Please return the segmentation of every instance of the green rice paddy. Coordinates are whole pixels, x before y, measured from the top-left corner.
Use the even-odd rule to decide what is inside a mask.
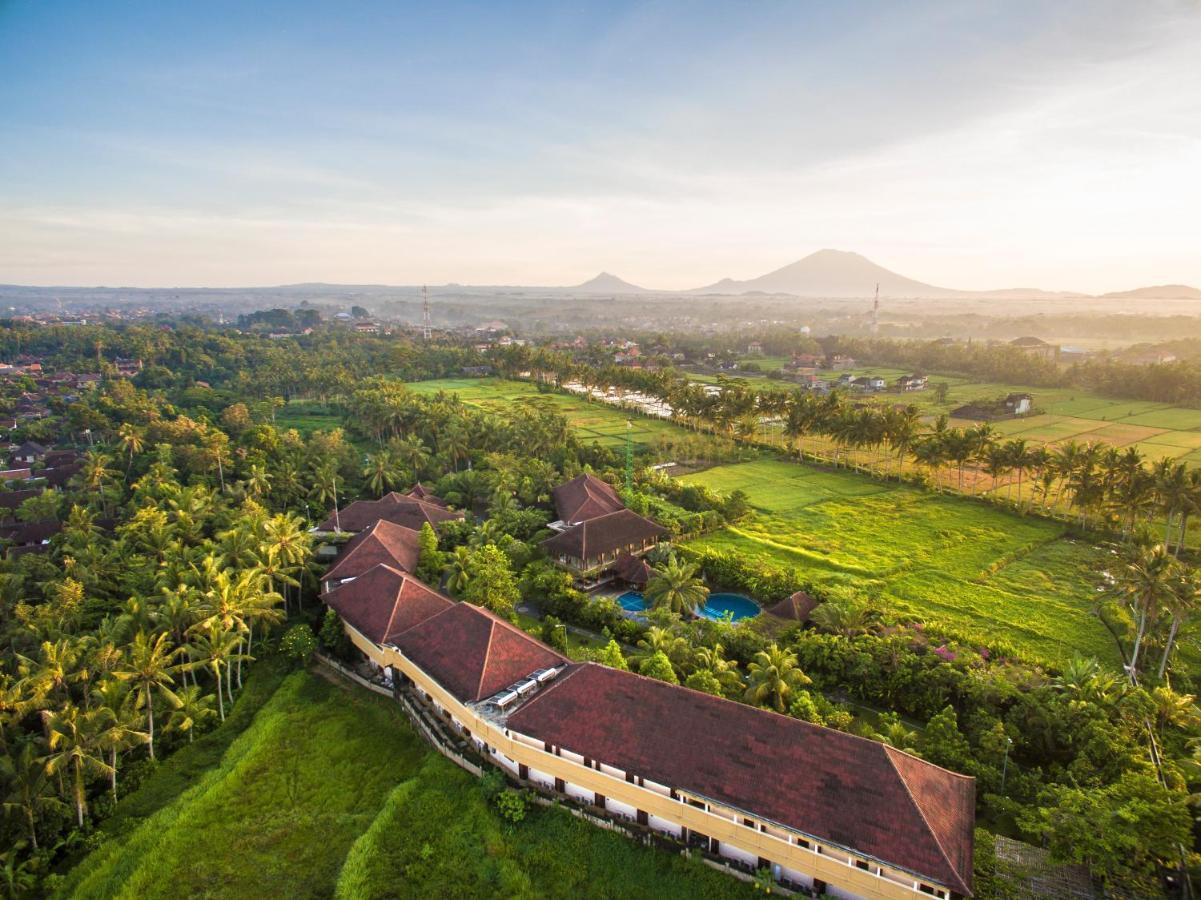
[[[684,478],[724,492],[740,489],[747,493],[754,512],[744,521],[693,542],[693,546],[717,548],[795,568],[816,580],[847,575],[895,610],[947,625],[961,635],[1004,639],[1026,654],[1055,662],[1079,652],[1118,665],[1115,643],[1091,610],[1106,554],[1093,546],[1066,538],[1060,524],[1024,517],[958,498],[875,482],[854,474],[829,471],[788,462],[767,460],[713,468]]]
[[[299,670],[263,683],[274,692],[250,716],[231,720],[202,741],[234,729],[223,753],[203,768],[188,767],[188,781],[168,797],[159,775],[173,769],[186,749],[165,761],[147,785],[125,798],[117,809],[125,823],[55,885],[54,896],[110,898],[202,897],[374,898],[395,897],[580,897],[711,898],[751,896],[750,887],[679,856],[654,850],[576,819],[562,809],[531,807],[521,824],[505,823],[484,797],[477,780],[438,755],[415,735],[392,699]]]
[[[416,393],[428,395],[441,391],[457,394],[464,403],[487,408],[502,409],[513,403],[522,403],[555,410],[564,415],[585,445],[595,442],[601,446],[613,448],[623,447],[626,440],[627,422],[632,424],[628,434],[635,445],[650,446],[660,435],[682,435],[684,430],[671,422],[635,415],[572,395],[557,393],[541,393],[533,383],[493,378],[481,379],[444,379],[407,383],[407,387]]]

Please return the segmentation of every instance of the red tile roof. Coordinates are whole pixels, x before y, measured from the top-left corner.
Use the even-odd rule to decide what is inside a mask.
[[[454,603],[412,576],[381,563],[353,580],[322,595],[322,600],[364,636],[378,644],[392,643],[399,635],[453,607]]]
[[[971,893],[975,780],[943,769],[879,743],[634,674],[588,663],[576,666],[507,718],[507,728],[649,779],[773,821],[919,875],[961,893]]]
[[[327,519],[317,527],[322,531],[335,531],[340,527],[340,531],[355,532],[363,531],[381,518],[418,531],[425,521],[435,526],[445,521],[464,518],[462,513],[450,511],[436,504],[393,492],[378,500],[358,500],[349,504],[335,515],[332,511]]]
[[[328,581],[357,577],[376,565],[384,563],[407,572],[412,572],[416,569],[419,553],[419,531],[384,520],[380,520],[350,540],[343,548],[336,562],[323,576],[323,580]]]
[[[460,603],[399,636],[394,642],[403,654],[464,703],[486,698],[524,678],[537,669],[562,665],[568,662],[566,658],[494,614],[468,603]]]
[[[641,545],[647,541],[658,538],[667,533],[667,529],[627,509],[623,508],[617,511],[586,520],[541,542],[541,546],[552,555],[564,555],[585,561],[598,559],[603,555]]]
[[[552,493],[557,513],[561,520],[569,524],[574,524],[626,508],[612,486],[592,474],[583,474],[553,489]]]

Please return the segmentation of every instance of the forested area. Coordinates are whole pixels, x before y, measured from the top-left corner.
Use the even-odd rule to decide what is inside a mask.
[[[579,441],[563,416],[528,403],[481,409],[448,394],[418,395],[402,382],[453,374],[480,359],[470,347],[332,332],[281,340],[185,327],[174,329],[0,329],[0,352],[41,355],[47,368],[106,373],[99,386],[50,403],[51,415],[14,432],[76,448],[83,464],[69,484],[23,500],[16,514],[26,521],[60,520],[62,527],[39,552],[7,552],[0,566],[4,835],[12,894],[36,893],[84,851],[117,802],[168,757],[238,710],[247,673],[268,657],[304,658],[318,639],[330,653],[347,650],[315,600],[317,568],[309,528],[336,505],[425,482],[468,518],[423,535],[419,576],[457,598],[488,606],[581,658],[589,658],[893,744],[976,778],[982,825],[1049,846],[1061,858],[1084,862],[1113,892],[1158,890],[1165,875],[1194,868],[1190,797],[1201,788],[1201,718],[1193,694],[1193,616],[1199,585],[1183,535],[1196,508],[1195,482],[1095,454],[1064,464],[1016,462],[1028,479],[1051,475],[1045,494],[1069,498],[1076,519],[1114,542],[1114,581],[1098,594],[1098,610],[1130,666],[1127,674],[1085,657],[1061,666],[1006,651],[1003,635],[945,633],[912,616],[894,617],[849,578],[810,583],[788,568],[749,563],[736,555],[662,546],[651,553],[648,622],[624,617],[616,603],[584,594],[537,547],[551,518],[550,489],[586,468],[623,483],[623,454]],[[501,371],[540,373],[549,383],[576,378],[664,393],[685,413],[681,424],[738,436],[743,423],[769,410],[789,421],[791,450],[803,455],[805,433],[862,412],[788,392],[728,391],[711,398],[671,372],[583,367],[563,355],[523,348],[492,357]],[[641,447],[625,502],[688,538],[747,515],[746,497],[705,490],[644,470],[657,451]],[[818,600],[810,624],[785,628],[692,618],[711,588],[743,589],[765,605],[805,588]],[[890,476],[899,454],[914,456],[931,436],[901,413],[861,440],[879,448],[878,475]],[[304,435],[275,422],[288,396],[323,400],[335,414]],[[133,381],[114,375],[111,360],[129,355],[145,361]],[[974,447],[939,464],[961,467],[984,457]],[[1013,506],[1013,514],[1041,515],[1038,503]],[[534,604],[541,618],[517,615],[521,603]]]

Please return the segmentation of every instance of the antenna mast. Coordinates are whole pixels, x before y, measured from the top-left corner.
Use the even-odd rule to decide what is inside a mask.
[[[427,341],[431,340],[432,335],[430,307],[427,288],[424,284],[422,288],[423,308],[423,339]]]
[[[870,333],[875,336],[878,332],[879,324],[878,314],[879,310],[879,283],[877,283],[875,289],[875,295],[870,324]]]

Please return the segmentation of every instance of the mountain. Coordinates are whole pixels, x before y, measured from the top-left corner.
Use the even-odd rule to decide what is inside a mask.
[[[927,284],[902,276],[874,263],[857,253],[827,249],[823,249],[787,266],[756,278],[744,281],[725,279],[707,287],[697,289],[691,293],[740,294],[750,292],[785,294],[810,297],[872,297],[879,283],[881,297],[943,297],[960,295],[960,292]]]
[[[651,293],[646,289],[635,285],[607,272],[602,272],[593,278],[579,285],[569,287],[564,289],[574,293],[623,294],[634,294]]]
[[[1106,293],[1099,296],[1106,299],[1157,299],[1180,300],[1201,300],[1201,289],[1185,285],[1173,284],[1139,288],[1126,291]]]

